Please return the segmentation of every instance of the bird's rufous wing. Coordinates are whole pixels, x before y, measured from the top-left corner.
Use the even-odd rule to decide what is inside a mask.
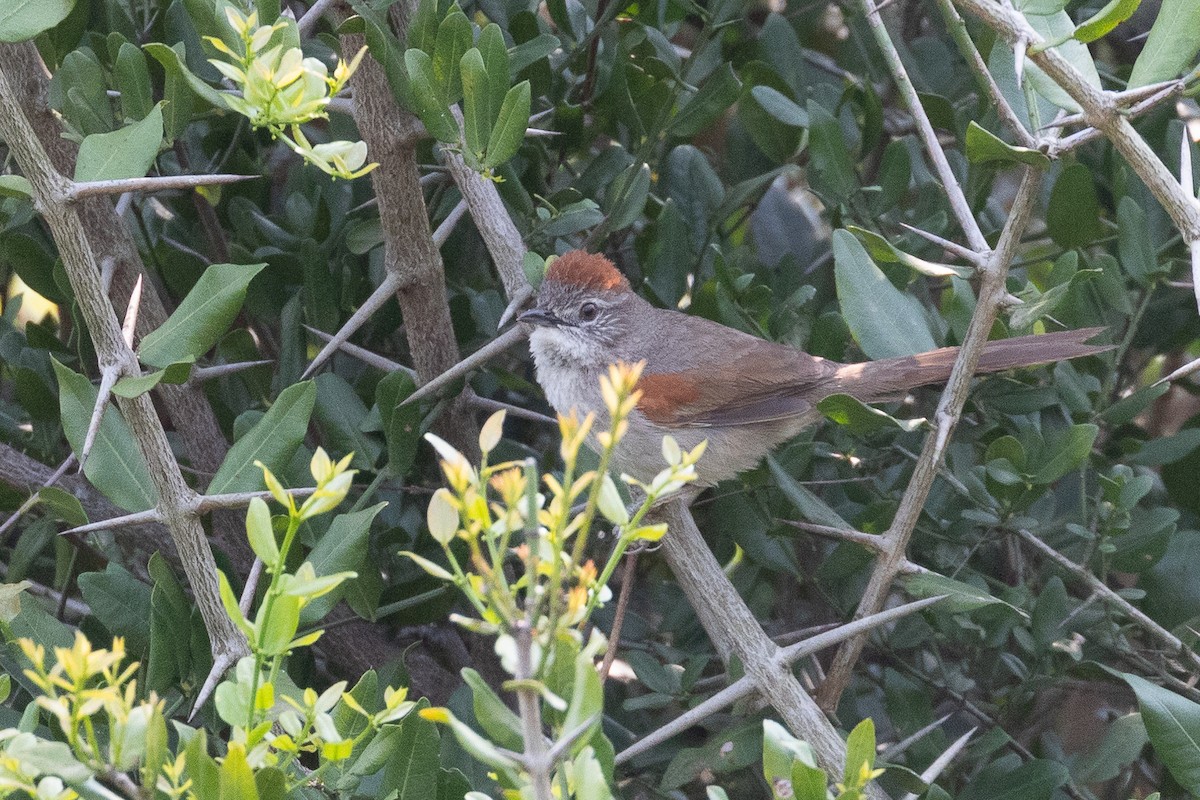
[[[790,418],[812,409],[816,387],[833,376],[838,365],[785,346],[747,337],[751,341],[738,343],[719,352],[708,352],[698,363],[677,371],[654,371],[654,364],[649,364],[637,387],[643,392],[636,408],[651,421],[666,426],[702,427],[757,423]]]

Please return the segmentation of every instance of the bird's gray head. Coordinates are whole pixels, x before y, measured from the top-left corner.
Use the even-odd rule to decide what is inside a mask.
[[[543,358],[566,365],[600,367],[612,362],[619,351],[619,343],[626,333],[632,305],[637,299],[626,279],[606,257],[581,251],[572,251],[552,261],[539,291],[536,306],[518,318],[535,326],[530,338],[531,346],[540,363]]]

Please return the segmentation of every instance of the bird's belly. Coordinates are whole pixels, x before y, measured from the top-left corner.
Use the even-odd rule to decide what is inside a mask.
[[[755,467],[771,449],[797,434],[812,421],[805,416],[749,425],[669,428],[652,423],[636,411],[629,420],[629,429],[613,456],[613,462],[618,471],[627,473],[643,482],[650,482],[656,474],[668,466],[663,456],[661,443],[664,435],[671,435],[683,450],[691,450],[707,439],[707,447],[696,465],[697,486],[706,487],[714,485]]]

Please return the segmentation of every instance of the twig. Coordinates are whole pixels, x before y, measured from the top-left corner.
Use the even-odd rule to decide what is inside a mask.
[[[249,617],[251,604],[252,604],[262,572],[265,566],[261,558],[256,558],[252,565],[250,572],[246,579],[242,594],[239,600],[239,608],[243,616]]]
[[[421,386],[399,405],[406,405],[430,396],[489,361],[494,357],[528,337],[528,330],[522,325],[507,331],[474,353],[466,357],[442,373]]]
[[[951,435],[961,416],[970,388],[970,382],[1006,291],[1005,285],[1007,270],[1026,227],[1041,184],[1041,175],[1036,169],[1026,168],[1010,213],[996,248],[981,269],[982,279],[978,301],[965,338],[938,404],[934,431],[927,438],[892,524],[884,535],[888,550],[878,558],[856,613],[859,617],[875,613],[882,607],[893,581],[903,565],[908,544],[932,487]],[[853,667],[861,654],[866,639],[857,636],[840,648],[818,693],[818,699],[824,709],[833,709],[849,681]]]
[[[415,370],[379,354],[354,344],[344,341],[339,344],[338,349],[358,359],[369,366],[388,372],[402,371],[411,376],[415,377]],[[304,328],[310,333],[326,342],[332,342],[335,336],[305,323]]]
[[[747,674],[713,696],[635,742],[616,755],[616,764],[621,764],[669,739],[723,709],[756,692],[769,697],[768,689],[760,685],[750,671],[750,665],[743,662],[747,669]],[[787,648],[777,649],[772,658],[782,674],[795,681],[788,667],[791,663],[854,635],[891,623],[944,599],[939,596],[909,603],[868,618],[856,621]],[[677,529],[673,527],[664,541],[670,543],[670,537],[675,535]],[[843,765],[834,761],[839,768]]]
[[[635,579],[636,567],[640,550],[634,550],[628,554],[625,563],[621,587],[616,608],[614,614],[614,619],[609,638],[608,647],[599,672],[601,684],[606,682],[618,650],[621,630],[628,606],[629,599]]]
[[[73,183],[66,193],[65,200],[72,201],[91,196],[138,191],[159,191],[177,189],[188,189],[203,186],[231,184],[261,177],[253,175],[216,174],[212,175],[192,175],[158,176]]]
[[[297,21],[297,28],[301,37],[306,36],[311,33],[316,24],[323,15],[336,0],[316,0]]]
[[[1107,137],[1162,205],[1187,242],[1200,240],[1200,206],[1195,197],[1187,194],[1154,151],[1138,133],[1125,114],[1119,112],[1112,94],[1090,84],[1078,70],[1055,48],[1042,49],[1030,48],[1029,56],[1046,75],[1057,84],[1079,105],[1087,122]],[[971,11],[1011,44],[1032,45],[1043,43],[1043,39],[1019,12],[994,0],[955,0],[959,5]]]
[[[1200,656],[1175,636],[1130,603],[1084,567],[1077,564],[1027,530],[1020,528],[1012,528],[1013,533],[1037,551],[1063,568],[1102,599],[1112,604],[1155,639],[1164,645],[1173,653],[1190,662],[1194,668],[1200,668]]]
[[[852,542],[879,554],[887,553],[888,548],[888,541],[883,536],[802,521],[788,520],[783,520],[784,523],[801,530],[836,540]]]
[[[970,68],[981,88],[991,101],[1001,119],[1007,124],[1021,146],[1035,149],[1039,146],[1036,138],[1027,130],[1025,122],[1019,118],[996,82],[970,35],[962,18],[958,13],[951,0],[937,0],[937,4],[949,31],[958,48],[960,53]]]
[[[986,239],[971,211],[970,205],[942,149],[934,129],[920,102],[919,96],[895,47],[881,17],[870,0],[857,0],[857,6],[864,15],[896,85],[915,123],[927,155],[930,160],[946,194],[953,214],[972,250],[979,254],[987,254],[990,250]]]
[[[818,764],[830,772],[839,773],[845,765],[845,744],[790,669],[779,657],[780,649],[769,639],[716,560],[686,507],[679,502],[672,502],[655,511],[666,518],[670,532],[663,539],[662,550],[677,580],[726,665],[735,657],[742,663],[746,676],[779,714],[788,727],[812,746]],[[872,800],[882,800],[888,796],[875,785],[867,785],[866,796]]]
[[[0,525],[0,541],[2,541],[8,530],[39,501],[39,490],[31,494],[29,498]],[[42,484],[40,488],[50,487],[57,483],[66,473],[75,462],[75,456],[72,452],[60,465]]]

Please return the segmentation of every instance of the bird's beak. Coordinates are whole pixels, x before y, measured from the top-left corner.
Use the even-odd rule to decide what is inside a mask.
[[[518,321],[538,326],[551,327],[555,327],[568,326],[568,323],[550,312],[539,308],[534,308],[524,312],[518,317]]]

